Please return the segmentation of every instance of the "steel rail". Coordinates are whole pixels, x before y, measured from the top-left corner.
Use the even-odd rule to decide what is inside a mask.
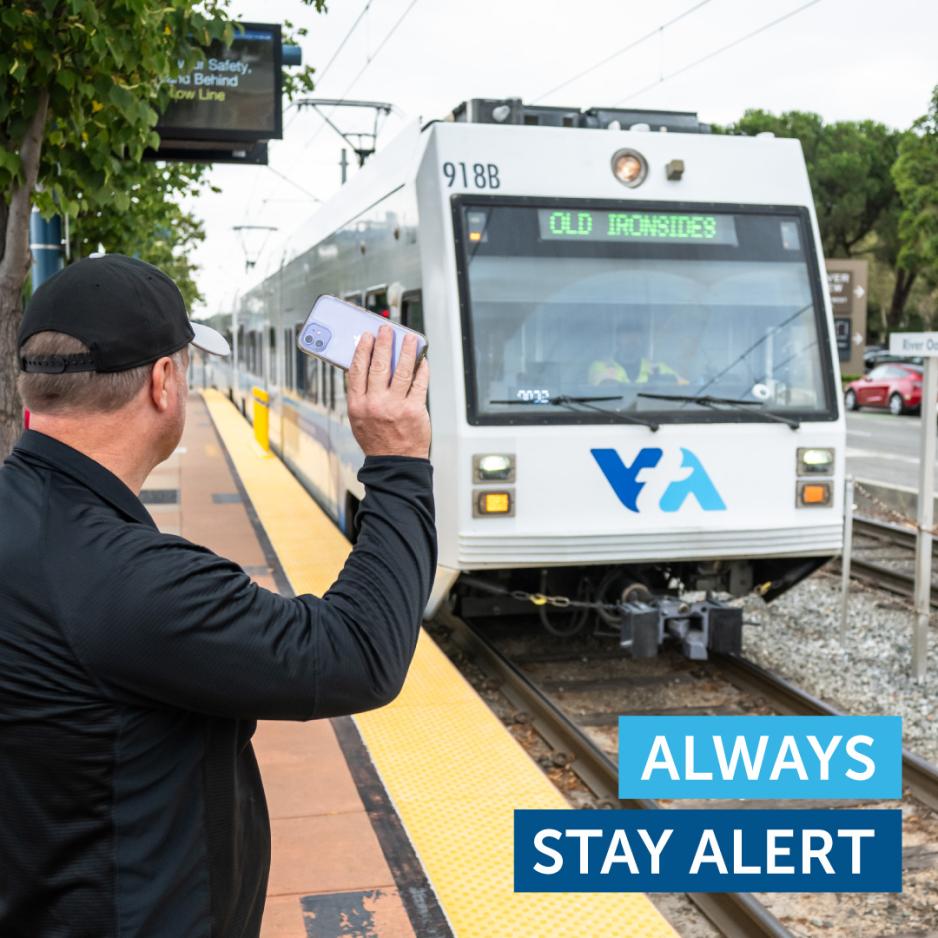
[[[858,559],[855,555],[851,559],[851,577],[865,583],[875,588],[879,588],[911,600],[914,595],[914,576],[864,560]],[[938,608],[938,594],[933,594],[930,602],[932,607]],[[835,561],[831,565],[831,571],[840,571],[840,563]]]
[[[857,533],[883,540],[887,540],[897,545],[911,550],[915,550],[916,535],[915,531],[897,524],[882,521],[864,516],[855,516],[853,521],[856,534]]]
[[[616,764],[519,669],[468,623],[448,613],[442,613],[437,619],[451,630],[455,641],[488,672],[500,680],[502,693],[514,704],[530,715],[533,725],[548,743],[572,760],[571,769],[598,797],[630,809],[663,809],[652,799],[618,799],[618,772]],[[688,897],[723,934],[735,938],[792,938],[792,933],[781,924],[770,911],[749,893],[687,893]]]
[[[914,578],[911,574],[907,574],[869,561],[859,559],[854,556],[851,560],[851,576],[875,586],[905,597],[912,598],[914,590]],[[932,605],[936,605],[938,600],[932,599]]]
[[[711,659],[730,681],[745,690],[765,697],[774,708],[795,715],[841,716],[843,712],[751,661],[734,655],[713,655]],[[914,798],[934,810],[938,810],[938,768],[903,747],[903,780]]]
[[[910,599],[914,596],[914,576],[858,557],[854,551],[851,561],[851,577]],[[854,533],[874,538],[914,552],[916,539],[915,533],[901,526],[866,517],[858,516],[853,519]],[[938,594],[930,600],[933,607],[938,608]],[[832,565],[832,569],[839,569],[839,562],[835,561]]]

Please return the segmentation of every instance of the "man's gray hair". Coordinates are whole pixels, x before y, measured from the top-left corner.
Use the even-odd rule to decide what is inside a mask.
[[[142,366],[113,373],[77,372],[54,374],[20,372],[18,379],[18,391],[25,405],[30,411],[41,414],[86,413],[113,412],[127,405],[140,391],[149,379],[153,362]],[[88,354],[91,349],[75,337],[60,332],[44,331],[31,336],[20,348],[20,355],[32,357],[79,354]],[[186,367],[186,349],[181,349],[172,355],[176,367],[184,371]]]

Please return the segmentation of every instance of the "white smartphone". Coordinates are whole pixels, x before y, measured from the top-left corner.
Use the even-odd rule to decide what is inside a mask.
[[[376,337],[381,325],[388,325],[393,329],[392,372],[396,369],[404,338],[408,333],[417,337],[417,362],[425,355],[428,346],[427,339],[420,333],[353,304],[330,295],[322,295],[316,301],[297,339],[297,346],[304,352],[346,370],[350,367],[355,348],[364,333],[369,332]]]

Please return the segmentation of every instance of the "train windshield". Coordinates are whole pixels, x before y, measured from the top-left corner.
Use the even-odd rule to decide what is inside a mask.
[[[822,419],[834,417],[830,356],[823,309],[812,290],[809,262],[810,234],[806,215],[797,210],[711,211],[559,204],[530,200],[523,205],[492,202],[460,205],[459,249],[463,258],[464,327],[470,418],[487,423],[606,421],[605,413],[660,418],[667,421],[741,420],[744,413]]]

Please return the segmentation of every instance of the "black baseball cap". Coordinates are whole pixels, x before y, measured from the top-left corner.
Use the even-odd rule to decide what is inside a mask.
[[[229,343],[219,332],[202,324],[191,322],[182,296],[174,281],[160,269],[141,260],[118,254],[106,254],[81,260],[61,270],[42,284],[27,304],[18,335],[19,349],[32,336],[45,330],[69,334],[89,347],[91,353],[19,358],[22,371],[46,373],[79,372],[117,372],[141,366],[178,351],[190,343],[207,352],[219,355],[230,355]]]

